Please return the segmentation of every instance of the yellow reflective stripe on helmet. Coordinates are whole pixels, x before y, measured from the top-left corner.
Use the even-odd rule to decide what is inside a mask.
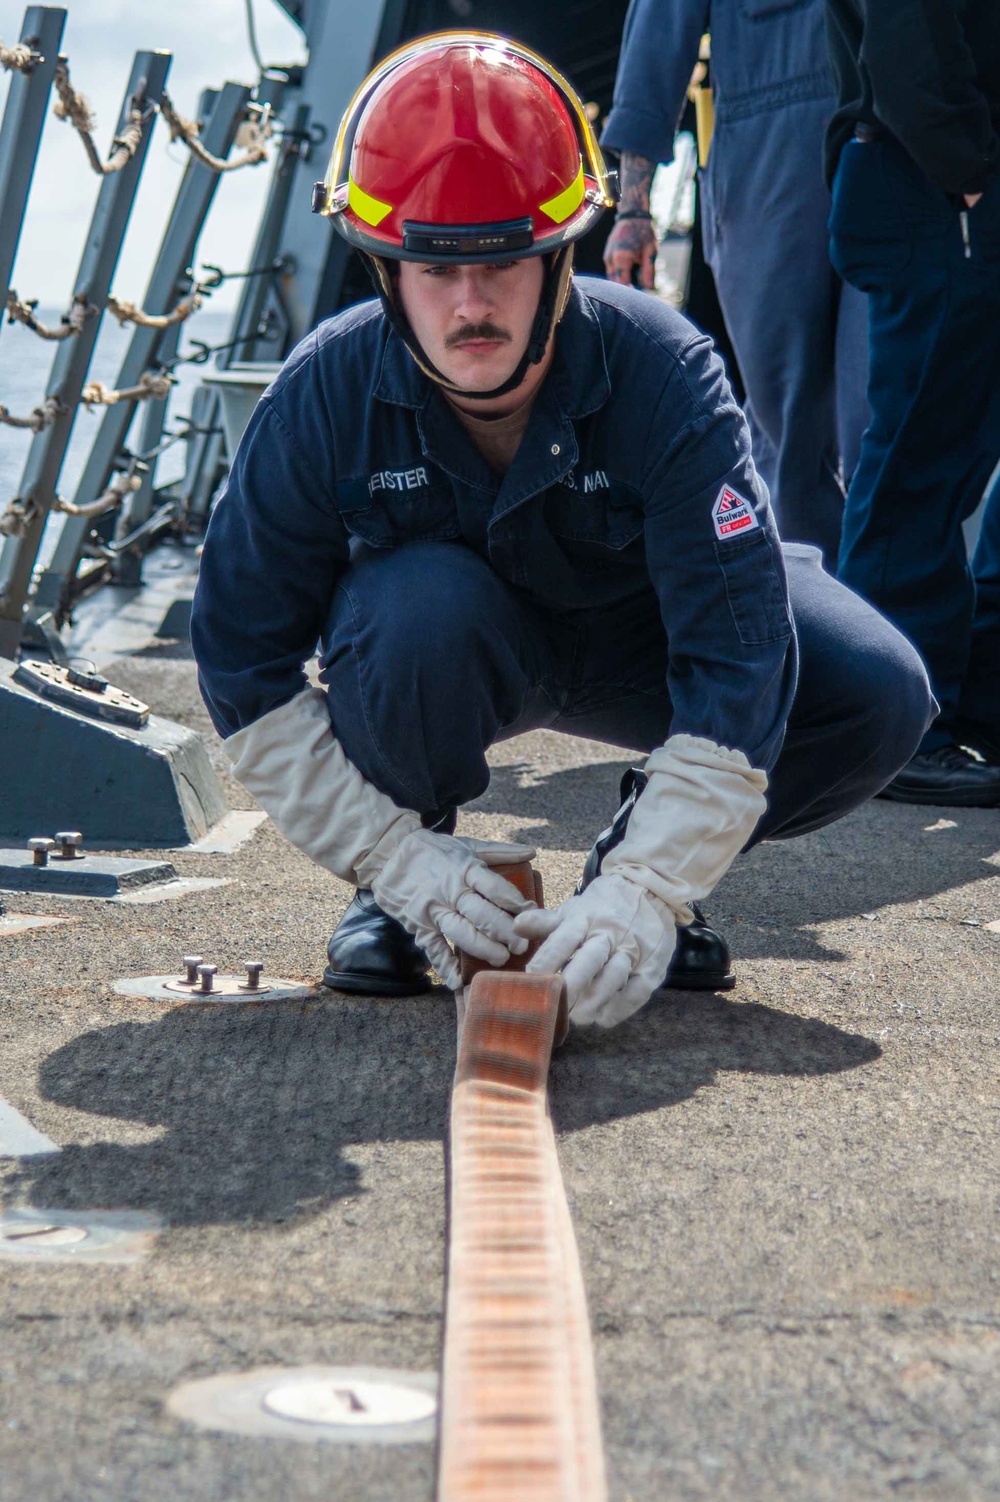
[[[561,224],[578,208],[584,197],[585,191],[585,182],[582,161],[578,173],[571,184],[554,197],[538,206],[544,213],[557,224]]]
[[[372,227],[377,227],[387,215],[392,212],[392,205],[382,202],[363,191],[351,176],[348,187],[348,205],[360,219]]]

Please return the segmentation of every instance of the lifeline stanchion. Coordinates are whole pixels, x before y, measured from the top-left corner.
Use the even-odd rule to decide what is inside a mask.
[[[477,972],[469,987],[451,1104],[449,1250],[437,1502],[607,1502],[596,1384],[583,1282],[547,1104],[546,1082],[553,1041],[565,1028],[565,989],[560,976],[528,975],[511,970]]]

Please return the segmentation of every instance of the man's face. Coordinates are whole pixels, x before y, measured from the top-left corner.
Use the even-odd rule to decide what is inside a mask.
[[[415,336],[435,367],[454,384],[469,391],[489,391],[501,385],[514,372],[526,349],[540,299],[544,272],[541,257],[486,264],[448,265],[399,262],[399,299]]]

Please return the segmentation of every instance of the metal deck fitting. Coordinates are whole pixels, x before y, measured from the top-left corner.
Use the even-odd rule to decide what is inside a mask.
[[[36,692],[43,697],[72,708],[85,715],[108,722],[141,728],[148,722],[150,710],[147,705],[109,683],[106,679],[94,673],[82,673],[72,668],[35,660],[22,660],[15,669],[13,681]]]
[[[25,1208],[0,1211],[0,1260],[125,1264],[137,1261],[147,1254],[162,1223],[158,1217],[140,1212],[122,1211],[79,1211]]]
[[[96,719],[38,693],[17,678],[17,664],[0,659],[0,742],[25,749],[16,775],[0,781],[0,837],[11,844],[19,835],[38,831],[81,828],[90,844],[132,849],[178,848],[204,836],[228,812],[225,797],[202,738],[193,730],[152,714],[142,727]],[[0,618],[0,627],[15,625]]]
[[[353,1368],[315,1366],[298,1368],[267,1367],[244,1373],[230,1373],[184,1383],[169,1396],[166,1407],[172,1415],[203,1429],[253,1436],[339,1444],[391,1445],[433,1442],[435,1434],[438,1379],[436,1374],[363,1367]]]
[[[257,1002],[273,1002],[319,996],[319,992],[311,985],[290,979],[266,977],[258,972],[256,985],[247,974],[218,974],[213,967],[198,964],[198,970],[213,971],[211,975],[197,975],[189,982],[183,974],[152,976],[118,980],[114,985],[115,994],[137,996],[152,1000],[201,1005],[227,1005]]]
[[[89,854],[67,859],[48,850],[0,848],[0,889],[37,892],[57,896],[82,896],[112,898],[139,888],[176,879],[176,870],[168,862]],[[34,847],[42,842],[33,839],[29,844]],[[44,854],[44,860],[35,859]]]

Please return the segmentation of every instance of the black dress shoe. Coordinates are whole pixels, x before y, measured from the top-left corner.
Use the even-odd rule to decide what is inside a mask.
[[[953,726],[953,734],[956,744],[960,747],[974,752],[988,764],[995,767],[1000,767],[1000,725],[966,719],[956,719]]]
[[[322,984],[333,989],[372,996],[404,996],[422,994],[432,988],[428,961],[414,939],[399,922],[380,909],[370,889],[359,889],[328,944],[328,962]]]
[[[878,796],[891,801],[936,806],[1000,807],[1000,766],[987,763],[957,744],[952,743],[931,752],[914,756]]]
[[[736,978],[731,968],[728,946],[720,934],[705,923],[703,915],[697,904],[691,903],[695,921],[687,927],[678,927],[675,951],[663,984],[665,988],[691,990],[730,990],[736,985]],[[599,836],[587,858],[577,894],[583,891],[600,873],[604,857],[623,840],[635,802],[647,784],[648,778],[640,769],[632,768],[623,777],[620,791],[621,805],[611,825]]]

